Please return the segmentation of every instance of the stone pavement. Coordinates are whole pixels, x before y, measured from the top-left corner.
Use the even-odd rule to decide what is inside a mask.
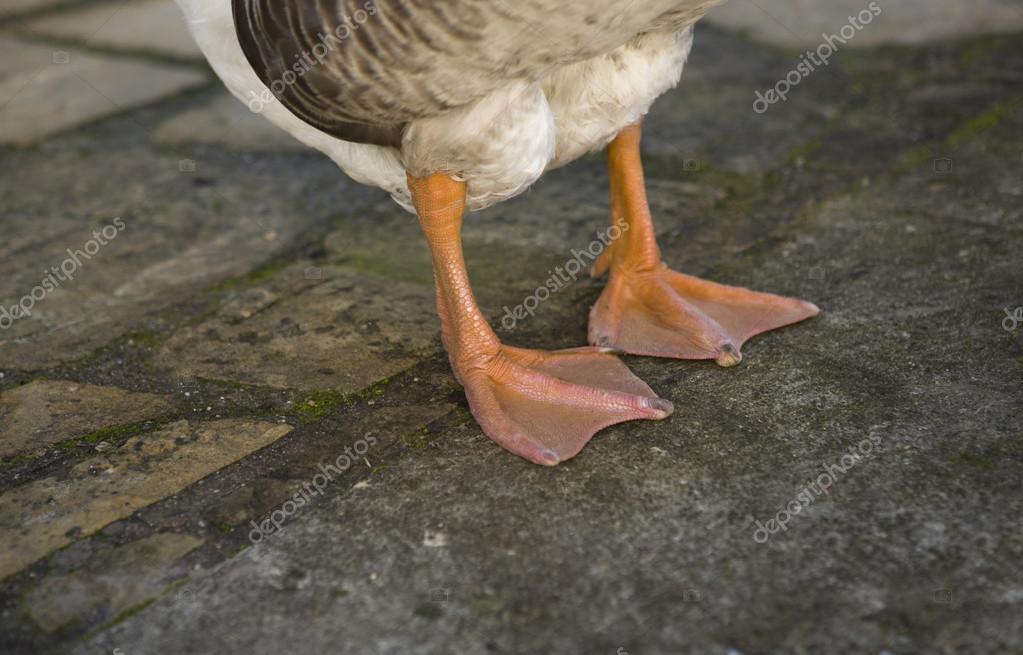
[[[991,33],[1014,33],[1023,30],[1023,4],[1015,0],[972,0],[966,3],[955,0],[901,0],[894,2],[879,0],[830,0],[826,2],[815,2],[811,0],[732,0],[714,10],[708,19],[716,25],[745,32],[754,37],[780,46],[798,49],[816,47],[822,40],[822,35],[839,35],[843,26],[853,22],[862,12],[867,26],[852,38],[846,38],[848,47],[869,47],[884,44],[920,44],[941,39],[950,40]],[[869,19],[868,13],[876,13],[878,20]]]
[[[825,310],[817,320],[753,340],[739,368],[628,357],[628,364],[678,409],[668,422],[623,424],[602,432],[576,460],[548,471],[498,450],[473,423],[438,341],[428,255],[415,221],[378,192],[348,181],[324,158],[293,144],[227,98],[170,17],[172,3],[17,0],[0,11],[0,205],[3,221],[0,334],[0,653],[691,653],[697,654],[814,653],[1023,653],[1023,433],[1019,418],[1023,364],[1023,182],[1023,61],[1018,34],[920,46],[844,51],[762,115],[753,112],[754,91],[770,88],[796,64],[794,56],[705,25],[681,87],[659,101],[647,123],[644,156],[665,258],[691,274],[810,298]],[[605,171],[598,156],[546,176],[529,194],[469,218],[465,235],[467,258],[482,306],[496,322],[592,239],[607,217]],[[600,282],[579,279],[502,337],[514,344],[551,348],[581,345]],[[32,314],[8,316],[19,302]]]

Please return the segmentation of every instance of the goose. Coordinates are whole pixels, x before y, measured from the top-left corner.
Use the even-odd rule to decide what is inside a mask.
[[[712,360],[725,367],[740,363],[742,346],[752,336],[815,316],[820,310],[809,302],[706,281],[674,271],[662,261],[646,196],[640,152],[642,121],[655,99],[678,84],[693,43],[694,24],[720,0],[178,0],[195,39],[214,71],[237,98],[300,141],[324,153],[354,180],[386,190],[399,205],[417,216],[431,253],[442,342],[472,413],[486,435],[507,450],[539,465],[554,466],[577,455],[598,431],[626,420],[667,418],[674,410],[617,357],[621,354]],[[593,264],[592,275],[609,279],[589,315],[588,346],[550,352],[503,345],[476,303],[463,257],[460,231],[465,215],[517,196],[550,170],[606,148],[614,239]]]

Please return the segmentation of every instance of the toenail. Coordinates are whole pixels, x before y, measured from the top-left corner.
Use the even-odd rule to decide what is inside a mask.
[[[549,449],[546,449],[541,452],[541,458],[545,464],[553,466],[560,463],[560,457],[554,451]]]
[[[659,398],[648,398],[646,403],[649,408],[664,412],[669,415],[673,413],[674,409],[673,403],[667,400]]]
[[[730,367],[738,365],[742,360],[742,356],[739,350],[732,344],[724,344],[721,348],[718,356],[715,361],[719,366],[726,367]]]

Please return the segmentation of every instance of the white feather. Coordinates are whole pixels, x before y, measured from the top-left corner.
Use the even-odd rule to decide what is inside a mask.
[[[656,98],[677,84],[692,43],[692,28],[645,34],[606,55],[560,68],[540,84],[514,80],[475,103],[408,124],[400,151],[395,148],[345,142],[320,131],[301,120],[276,101],[262,102],[269,92],[245,59],[235,31],[230,0],[179,0],[196,41],[216,73],[234,95],[301,142],[326,154],[357,182],[385,189],[402,207],[414,212],[406,178],[406,170],[420,176],[435,172],[447,172],[467,181],[470,211],[483,209],[523,192],[547,170],[568,163],[588,153],[603,148],[623,128],[642,117]]]

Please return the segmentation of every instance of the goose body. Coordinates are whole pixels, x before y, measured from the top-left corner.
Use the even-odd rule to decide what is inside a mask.
[[[551,466],[575,456],[598,430],[626,420],[667,418],[674,407],[632,374],[613,352],[688,359],[712,359],[724,367],[739,364],[741,345],[753,335],[814,316],[818,310],[810,303],[702,280],[671,271],[661,260],[646,197],[640,155],[640,122],[656,98],[678,83],[693,42],[693,24],[719,0],[179,0],[201,50],[229,89],[243,102],[304,143],[327,154],[354,180],[384,189],[402,206],[417,214],[431,251],[443,340],[455,374],[484,433],[506,449],[536,463]],[[593,275],[608,275],[608,285],[589,315],[589,348],[547,352],[510,347],[500,341],[475,302],[464,263],[460,235],[464,212],[482,209],[523,192],[546,171],[606,146],[611,184],[612,242],[593,264]]]
[[[405,172],[450,171],[467,181],[469,210],[482,209],[524,191],[546,171],[606,146],[622,128],[640,119],[658,96],[677,84],[693,41],[692,24],[721,0],[659,0],[652,2],[525,0],[459,0],[407,1],[332,0],[284,2],[265,0],[178,0],[200,48],[232,94],[304,143],[327,154],[354,180],[387,190],[401,206],[413,210]]]

